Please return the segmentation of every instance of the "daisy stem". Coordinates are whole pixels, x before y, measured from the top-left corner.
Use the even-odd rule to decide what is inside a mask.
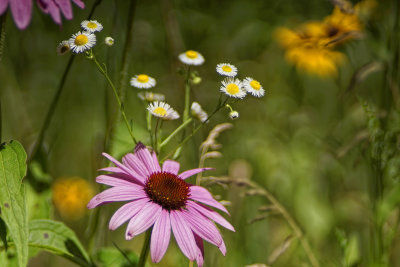
[[[91,58],[95,63],[100,72],[101,72],[106,79],[113,91],[117,102],[120,109],[121,115],[122,115],[127,128],[130,135],[135,145],[137,144],[137,142],[132,132],[132,130],[125,113],[123,104],[113,83],[108,75],[106,70],[102,67],[95,57],[93,53],[91,57]]]
[[[160,118],[157,118],[157,119],[154,132],[154,147],[153,147],[157,154],[158,154],[158,150],[157,145],[158,147],[158,142],[157,133],[160,120]]]
[[[147,113],[146,119],[147,123],[147,129],[149,133],[150,141],[150,143],[153,147],[154,145],[153,140],[153,136],[151,132],[151,129],[152,115],[148,110]]]
[[[216,108],[212,114],[202,123],[195,128],[190,135],[189,135],[184,139],[169,153],[163,158],[163,161],[169,157],[173,152],[178,150],[179,149],[191,138],[196,134],[198,130],[208,122],[221,108],[223,108],[228,100],[228,96],[222,104],[221,103],[220,99]],[[175,159],[180,155],[176,155],[179,154],[175,152],[173,156],[173,159]]]
[[[168,137],[164,139],[159,146],[160,150],[170,141],[173,137],[186,127],[192,120],[190,117],[189,119],[185,121],[168,136]]]
[[[144,267],[145,265],[146,259],[148,255],[149,251],[150,245],[151,229],[150,229],[146,231],[145,238],[142,249],[140,257],[138,262],[137,267]]]

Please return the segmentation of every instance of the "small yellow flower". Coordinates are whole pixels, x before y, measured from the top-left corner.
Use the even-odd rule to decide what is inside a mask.
[[[79,30],[79,32],[73,35],[72,36],[69,40],[69,45],[71,49],[74,53],[80,53],[90,49],[91,48],[96,44],[96,37],[94,34],[86,32],[80,32]]]
[[[141,74],[133,76],[130,81],[131,86],[141,89],[148,89],[154,87],[156,84],[156,80],[148,75],[146,74]]]
[[[81,27],[86,31],[92,33],[97,32],[95,31],[100,32],[103,28],[103,27],[98,21],[94,20],[89,20],[91,21],[85,20],[81,22]]]
[[[155,102],[150,103],[148,107],[147,108],[148,111],[153,115],[164,120],[172,120],[177,119],[180,117],[178,113],[168,104],[164,102],[155,101]]]
[[[85,180],[79,177],[64,177],[56,180],[52,187],[53,195],[53,202],[56,208],[62,217],[66,219],[72,220],[76,220],[80,218],[85,214],[87,210],[86,205],[94,195],[94,191],[90,184]]]

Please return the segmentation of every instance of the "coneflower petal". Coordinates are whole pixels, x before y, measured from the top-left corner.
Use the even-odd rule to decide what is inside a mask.
[[[178,162],[171,160],[166,160],[163,165],[162,168],[163,171],[166,172],[168,172],[177,175],[179,171],[180,165]]]
[[[148,198],[142,198],[128,203],[119,208],[113,215],[110,220],[109,225],[109,229],[114,230],[116,229],[124,223],[129,220],[136,215],[149,200]]]
[[[190,199],[198,201],[210,206],[217,208],[223,211],[228,214],[230,214],[229,213],[224,206],[213,198],[209,191],[202,187],[193,185],[193,186],[190,187],[191,196]]]
[[[151,227],[161,214],[162,210],[162,207],[152,202],[147,202],[146,204],[142,206],[142,208],[129,222],[126,233],[126,239],[129,240],[133,238],[134,236],[138,235],[146,230]]]
[[[151,257],[153,262],[157,263],[161,260],[165,253],[168,247],[170,239],[171,229],[170,216],[168,210],[162,210],[161,214],[155,222],[152,232],[150,249],[151,251]]]

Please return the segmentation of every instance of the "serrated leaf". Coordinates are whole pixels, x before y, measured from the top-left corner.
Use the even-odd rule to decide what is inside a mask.
[[[26,154],[22,145],[16,141],[11,141],[11,142],[1,144],[0,149],[0,199],[1,215],[7,227],[10,236],[15,244],[19,266],[26,266],[28,258],[28,225],[26,213],[25,188],[22,180],[26,174]]]
[[[34,220],[29,223],[29,246],[43,249],[66,258],[82,266],[92,266],[90,259],[86,251],[73,231],[61,222],[49,220]]]

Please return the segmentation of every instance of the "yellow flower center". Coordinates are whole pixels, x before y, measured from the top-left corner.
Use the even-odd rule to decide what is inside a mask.
[[[93,22],[89,22],[87,25],[88,28],[95,29],[97,28],[97,24]]]
[[[229,66],[226,65],[222,66],[222,70],[225,72],[231,72],[232,70],[233,69]]]
[[[260,90],[261,86],[259,82],[255,80],[253,80],[250,82],[250,86],[255,90]]]
[[[145,74],[141,74],[137,76],[137,81],[141,83],[147,83],[149,80],[149,76]]]
[[[154,109],[153,112],[158,115],[162,117],[164,117],[167,113],[166,109],[165,109],[161,107],[158,107]]]
[[[226,90],[229,94],[234,95],[238,94],[240,90],[238,86],[236,84],[230,83],[232,84],[228,84],[226,87]]]
[[[88,37],[86,35],[82,34],[81,34],[77,36],[76,35],[75,42],[74,40],[75,45],[80,46],[82,46],[88,43]]]
[[[198,53],[197,52],[192,50],[188,50],[186,53],[186,56],[191,59],[194,59],[198,57]]]

